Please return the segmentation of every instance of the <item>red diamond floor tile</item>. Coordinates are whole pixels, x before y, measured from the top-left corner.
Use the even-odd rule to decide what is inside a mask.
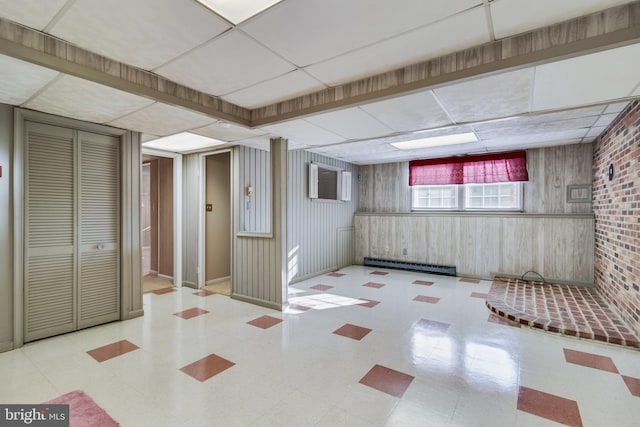
[[[328,274],[327,275],[327,276],[334,277],[342,277],[346,275],[342,273],[333,272]]]
[[[359,383],[396,397],[401,398],[409,387],[414,378],[413,376],[376,364],[359,382]]]
[[[322,291],[326,291],[333,288],[333,286],[319,284],[317,285],[311,286],[310,289],[312,289]]]
[[[486,299],[488,296],[488,294],[487,293],[473,292],[470,295],[470,297],[482,299]]]
[[[380,275],[382,276],[390,274],[388,272],[378,271],[374,271],[369,274],[376,275]]]
[[[194,295],[202,297],[206,297],[215,294],[216,293],[205,289],[203,289],[193,293],[193,295]]]
[[[640,379],[635,378],[626,376],[623,375],[622,377],[626,385],[630,392],[633,396],[640,397]]]
[[[355,305],[364,306],[362,307],[372,308],[379,304],[381,302],[364,298],[359,298],[358,300],[363,302],[356,303],[358,304]]]
[[[189,309],[180,312],[174,313],[174,315],[182,318],[187,320],[195,317],[209,313],[209,311],[196,307]]]
[[[428,333],[445,333],[451,324],[426,319],[422,319],[414,324],[414,328],[421,332]]]
[[[418,280],[416,280],[412,282],[412,284],[428,286],[430,286],[434,284],[434,282],[428,281]]]
[[[218,374],[235,365],[235,363],[214,354],[212,354],[206,357],[181,368],[179,370],[201,382],[203,382]]]
[[[98,362],[103,362],[110,359],[114,358],[132,351],[139,349],[139,347],[132,343],[127,340],[122,340],[117,342],[94,349],[86,352]]]
[[[412,300],[414,301],[423,302],[433,304],[437,304],[440,300],[440,298],[422,295],[418,295]]]
[[[258,327],[263,329],[267,329],[278,324],[284,320],[271,316],[265,315],[248,322],[247,324]]]
[[[613,373],[619,373],[619,372],[613,361],[610,357],[603,356],[564,348],[565,360],[570,363]]]
[[[574,427],[582,427],[582,422],[580,412],[576,401],[568,399],[526,387],[520,386],[517,405],[517,409],[555,422]]]
[[[151,292],[157,295],[161,295],[171,293],[176,291],[176,288],[162,288],[164,289],[159,289]]]
[[[364,287],[368,287],[378,289],[383,287],[386,285],[382,284],[373,282],[368,282],[363,285]]]
[[[338,329],[333,332],[333,333],[338,335],[356,340],[360,340],[372,331],[372,329],[367,328],[347,323]]]
[[[310,307],[304,305],[296,304],[290,304],[289,303],[288,308],[295,311],[306,311],[310,310]]]
[[[459,282],[475,284],[479,284],[480,282],[481,281],[477,279],[465,278],[461,278],[460,277]]]

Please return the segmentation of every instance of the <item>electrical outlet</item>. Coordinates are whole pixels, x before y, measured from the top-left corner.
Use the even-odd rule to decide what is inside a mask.
[[[407,248],[403,248],[402,251],[402,255],[406,256],[407,254],[408,256],[408,252]]]

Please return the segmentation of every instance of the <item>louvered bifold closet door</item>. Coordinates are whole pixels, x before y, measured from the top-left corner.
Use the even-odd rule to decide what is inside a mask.
[[[74,210],[74,172],[73,157],[74,143],[72,130],[36,123],[27,122],[25,137],[26,170],[25,175],[25,269],[24,274],[25,342],[70,331],[75,327],[74,309],[75,303],[74,278]]]
[[[78,329],[120,319],[119,218],[119,138],[83,132],[79,132],[80,167],[79,192],[79,244]]]

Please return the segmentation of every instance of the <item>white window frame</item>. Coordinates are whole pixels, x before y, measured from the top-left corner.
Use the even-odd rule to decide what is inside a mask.
[[[412,211],[427,212],[449,211],[453,212],[458,211],[481,212],[519,212],[523,211],[523,195],[524,191],[522,182],[513,182],[514,188],[516,192],[516,206],[502,208],[493,206],[485,208],[483,207],[469,207],[468,203],[470,195],[470,191],[469,186],[474,186],[478,185],[485,186],[507,184],[509,183],[481,184],[437,185],[428,185],[412,186],[412,194],[411,207]],[[455,187],[457,191],[457,205],[454,207],[428,207],[416,204],[420,192],[427,187]]]

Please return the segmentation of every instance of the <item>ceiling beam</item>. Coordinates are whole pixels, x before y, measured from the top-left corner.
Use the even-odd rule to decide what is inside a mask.
[[[250,126],[250,110],[235,105],[218,98],[184,86],[152,73],[96,54],[51,36],[0,18],[0,53],[15,58],[110,87],[171,105],[188,109],[218,119],[243,125]]]
[[[252,126],[261,126],[319,113],[381,100],[487,75],[543,64],[640,42],[640,0],[626,5],[612,8],[599,12],[454,53],[313,93],[252,110]]]

